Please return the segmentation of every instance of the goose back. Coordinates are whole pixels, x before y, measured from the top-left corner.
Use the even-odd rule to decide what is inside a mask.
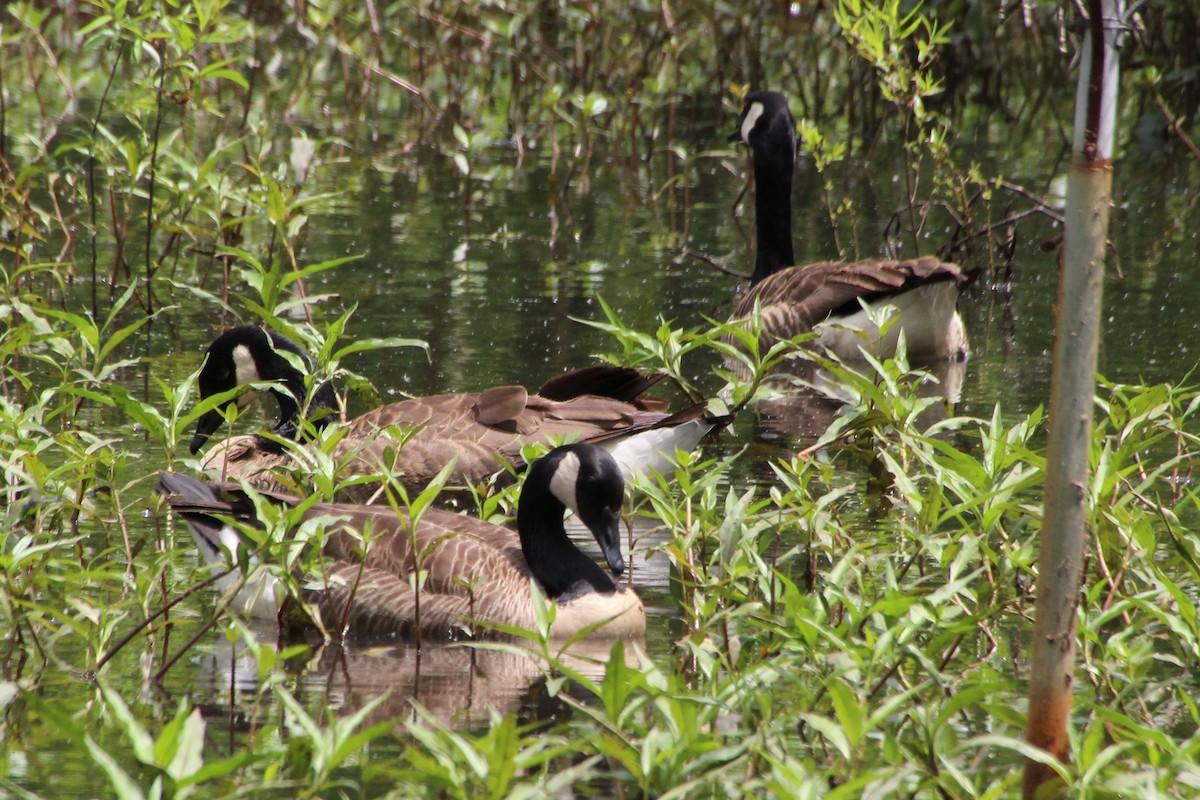
[[[760,344],[764,347],[814,330],[820,335],[816,343],[844,357],[855,356],[864,342],[858,331],[865,333],[869,341],[878,341],[880,352],[894,352],[900,331],[904,331],[909,352],[916,355],[954,357],[965,354],[966,336],[957,312],[958,295],[968,279],[957,265],[930,256],[903,260],[876,259],[851,262],[826,261],[797,266],[773,274],[750,289],[735,306],[733,319],[749,319],[758,304],[761,316]],[[872,304],[893,304],[901,320],[884,340],[864,312],[860,300]],[[911,298],[903,299],[904,295],[916,292]]]

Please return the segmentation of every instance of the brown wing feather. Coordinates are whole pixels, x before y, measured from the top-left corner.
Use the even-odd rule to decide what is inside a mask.
[[[833,314],[857,311],[859,298],[869,302],[886,295],[899,293],[932,283],[950,280],[962,286],[968,279],[957,265],[931,257],[905,260],[868,260],[853,262],[820,262],[797,266],[772,274],[751,289],[736,306],[732,319],[739,320],[751,317],[756,301],[760,305],[765,343],[804,334]]]
[[[233,482],[244,479],[254,485],[273,490],[284,488],[272,475],[273,470],[291,465],[291,458],[287,454],[268,451],[262,448],[256,435],[239,435],[230,437],[216,443],[206,451],[201,460],[201,469],[215,480]]]
[[[532,627],[533,619],[529,583],[531,575],[524,561],[515,531],[436,509],[426,511],[414,533],[410,535],[408,515],[402,511],[398,516],[386,507],[317,506],[306,516],[327,514],[343,517],[342,530],[328,536],[323,551],[334,563],[323,575],[322,586],[328,592],[315,592],[325,623],[339,626],[345,618],[349,634],[360,637],[386,633],[407,635],[417,623],[424,633],[453,639],[472,632],[468,619],[497,620]],[[424,577],[419,604],[410,579],[417,565],[417,554]],[[364,529],[380,537],[365,544],[360,533]],[[349,617],[345,616],[345,607],[353,599]]]
[[[473,626],[473,621],[490,621],[531,629],[536,626],[530,589],[532,576],[521,552],[516,531],[439,509],[427,509],[413,529],[408,513],[383,506],[316,504],[304,511],[302,519],[323,522],[325,529],[323,553],[328,560],[322,572],[307,578],[302,599],[316,609],[326,630],[352,638],[408,637],[418,625],[426,636],[449,639],[486,635],[486,629]],[[624,590],[607,595],[588,596],[560,605],[554,633],[567,637],[598,621],[614,618],[609,635],[636,635],[645,630],[644,609],[634,593]],[[255,507],[240,489],[231,485],[206,486],[190,478],[167,476],[162,479],[172,509],[186,515],[229,515],[254,521]],[[424,578],[419,594],[410,582],[419,561]],[[280,493],[270,498],[293,506],[303,501]]]
[[[479,424],[488,426],[501,425],[517,418],[525,409],[528,403],[528,393],[523,386],[506,386],[490,389],[479,393],[475,405],[475,417]]]
[[[478,519],[438,509],[427,509],[413,532],[407,511],[395,512],[388,506],[361,506],[337,504],[318,504],[305,514],[305,518],[328,517],[341,520],[337,531],[328,536],[324,549],[326,555],[338,561],[362,561],[368,566],[402,576],[412,573],[419,553],[430,586],[437,591],[452,594],[470,594],[459,581],[484,581],[507,575],[525,583],[531,575],[524,561],[516,532]]]
[[[345,563],[331,566],[323,576],[304,592],[304,601],[315,608],[325,629],[344,636],[365,639],[412,636],[419,626],[424,636],[450,641],[460,639],[471,633],[466,620],[470,607],[469,598],[443,596],[434,601],[419,603],[417,594],[406,580],[381,570]],[[370,602],[360,602],[365,597]]]
[[[664,375],[644,375],[631,368],[597,365],[553,378],[542,387],[545,395],[529,393],[521,386],[498,387],[481,393],[446,394],[402,400],[370,411],[349,422],[344,434],[331,451],[342,480],[390,471],[401,474],[401,483],[410,494],[424,489],[446,464],[454,462],[448,486],[472,485],[511,468],[520,468],[522,446],[533,443],[549,445],[561,441],[600,441],[675,423],[665,402],[643,395]],[[217,480],[246,480],[256,487],[305,494],[309,468],[294,461],[291,454],[263,449],[257,436],[239,436],[214,445],[204,456],[202,468]],[[353,485],[340,490],[337,499],[360,503],[374,502],[380,495],[378,482]],[[391,426],[415,431],[399,451],[388,430]]]

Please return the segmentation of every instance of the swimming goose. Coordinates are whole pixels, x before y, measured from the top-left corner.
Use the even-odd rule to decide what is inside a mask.
[[[339,480],[378,472],[390,463],[408,492],[421,490],[450,460],[457,459],[446,485],[455,486],[480,481],[511,466],[521,467],[520,448],[529,443],[551,444],[565,439],[601,443],[613,453],[629,478],[633,473],[668,470],[677,448],[690,451],[717,422],[699,405],[671,415],[662,402],[642,394],[662,376],[645,376],[629,367],[593,366],[553,378],[532,395],[522,386],[501,386],[477,393],[447,394],[413,398],[382,406],[351,420],[333,450],[334,463],[345,464]],[[273,382],[280,386],[269,390],[278,402],[280,418],[272,433],[281,439],[295,439],[302,431],[300,402],[306,397],[305,376],[297,364],[311,367],[311,358],[285,336],[254,326],[241,326],[222,333],[209,348],[197,380],[200,399],[250,383]],[[296,491],[276,469],[296,466],[291,451],[262,435],[233,436],[210,449],[202,460],[202,469],[218,480],[246,479],[260,489]],[[336,395],[328,383],[315,388],[305,417],[318,429],[337,419]],[[190,446],[193,454],[225,423],[220,408],[201,416]],[[376,483],[361,483],[344,488],[337,499],[369,503],[378,496]],[[417,430],[399,450],[388,430],[391,426]],[[259,394],[247,391],[236,398],[240,408],[250,404]]]
[[[358,640],[412,636],[418,626],[423,636],[450,639],[495,635],[479,621],[537,629],[529,581],[536,580],[544,596],[558,605],[550,635],[567,639],[598,623],[597,636],[626,637],[643,635],[646,615],[640,599],[576,547],[564,532],[563,515],[570,508],[593,534],[614,576],[624,571],[619,524],[625,486],[619,466],[609,453],[593,445],[577,444],[558,447],[532,464],[518,500],[517,531],[433,507],[421,514],[412,532],[409,514],[384,506],[315,504],[305,509],[296,527],[322,526],[326,566],[322,575],[309,576],[302,599],[317,611],[326,632]],[[254,561],[228,518],[256,523],[254,502],[243,491],[231,485],[212,486],[184,475],[162,472],[159,489],[172,509],[183,516],[206,563],[222,569]],[[242,588],[234,602],[252,617],[275,620],[279,611],[274,580],[267,578]],[[418,599],[409,580],[416,566],[414,554],[420,554],[424,582]],[[232,572],[218,583],[227,590],[239,580]],[[297,498],[266,496],[294,507],[302,502]]]
[[[860,358],[860,347],[873,342],[873,355],[893,356],[901,329],[904,333],[909,356],[920,359],[965,359],[969,352],[964,326],[956,308],[959,294],[968,280],[959,266],[930,257],[896,260],[831,261],[794,265],[791,229],[791,192],[796,149],[795,124],[785,96],[777,92],[761,91],[747,95],[737,128],[729,138],[749,146],[754,168],[757,248],[750,289],[737,304],[732,319],[749,319],[757,302],[761,310],[763,347],[811,331],[820,332],[819,345],[845,359]],[[863,299],[878,309],[883,305],[893,305],[898,317],[883,339],[859,303]],[[859,331],[869,334],[865,342]]]

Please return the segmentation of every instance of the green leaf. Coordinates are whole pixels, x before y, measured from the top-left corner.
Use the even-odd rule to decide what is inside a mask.
[[[389,337],[385,338],[370,338],[358,340],[338,350],[333,354],[332,359],[338,361],[342,360],[345,356],[359,352],[388,348],[418,348],[423,350],[428,354],[430,350],[429,344],[423,340],[398,337]]]
[[[320,273],[337,267],[347,263],[351,263],[359,260],[363,257],[359,255],[340,257],[310,264],[298,270],[288,272],[282,276],[281,285],[286,286],[296,281],[308,278]]]
[[[864,732],[864,711],[857,698],[842,679],[835,676],[826,682],[826,687],[834,706],[836,717],[844,732],[849,748],[856,749],[862,742]]]
[[[277,225],[282,226],[287,220],[287,206],[279,183],[273,179],[268,178],[266,182],[267,192],[267,214],[270,221]]]
[[[249,90],[249,83],[245,77],[235,70],[227,68],[212,68],[217,65],[211,65],[202,71],[200,77],[205,80],[220,79],[228,80],[244,89]]]
[[[145,796],[137,784],[118,764],[114,759],[89,736],[84,743],[92,759],[108,777],[109,781],[119,800],[145,800]]]
[[[1012,751],[1024,758],[1051,767],[1065,781],[1069,783],[1071,779],[1070,772],[1068,768],[1047,752],[1021,739],[995,734],[986,734],[967,739],[963,744],[962,748],[976,750],[985,748],[990,746]]]
[[[165,772],[178,782],[196,773],[203,765],[204,736],[205,724],[199,709],[193,709],[190,713],[183,717],[173,757],[165,767]]]
[[[839,753],[844,759],[850,759],[853,754],[853,749],[846,734],[839,724],[828,718],[817,714],[805,713],[799,717],[809,726],[822,735]]]
[[[155,741],[146,729],[136,719],[122,698],[116,691],[111,689],[104,682],[99,682],[99,689],[105,701],[106,706],[120,724],[122,730],[126,738],[132,745],[136,758],[144,764],[150,766],[157,766],[155,755]]]

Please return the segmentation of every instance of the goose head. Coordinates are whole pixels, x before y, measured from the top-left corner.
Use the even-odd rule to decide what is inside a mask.
[[[269,390],[279,404],[279,420],[273,432],[281,437],[294,439],[300,427],[300,404],[306,396],[305,375],[283,353],[289,353],[307,366],[311,366],[311,358],[296,344],[278,333],[266,331],[256,326],[241,326],[223,332],[209,347],[197,380],[199,395],[202,400],[216,394],[254,383],[275,382],[283,388]],[[191,453],[196,454],[211,435],[225,423],[220,409],[212,409],[198,420],[190,448]],[[330,410],[336,407],[332,388],[324,384],[317,391],[312,403],[313,409]],[[258,392],[248,391],[239,395],[235,401],[240,410],[258,399]],[[314,417],[314,424],[319,426],[329,421],[330,414]]]
[[[795,264],[792,247],[791,216],[791,191],[797,144],[795,123],[785,96],[779,92],[759,91],[746,96],[736,130],[727,139],[745,144],[751,152],[755,177],[757,252],[751,285],[780,270]]]
[[[731,142],[739,142],[748,146],[756,153],[771,153],[781,160],[794,161],[796,146],[795,125],[787,99],[782,93],[770,91],[760,91],[749,94],[745,99],[737,127],[727,140]]]
[[[523,552],[532,572],[552,598],[588,591],[612,592],[617,586],[604,571],[570,542],[563,527],[563,516],[569,508],[593,535],[613,575],[618,576],[626,569],[621,550],[620,513],[624,497],[624,481],[619,463],[606,451],[593,445],[573,444],[557,448],[533,464],[523,487],[518,505],[517,525]]]

